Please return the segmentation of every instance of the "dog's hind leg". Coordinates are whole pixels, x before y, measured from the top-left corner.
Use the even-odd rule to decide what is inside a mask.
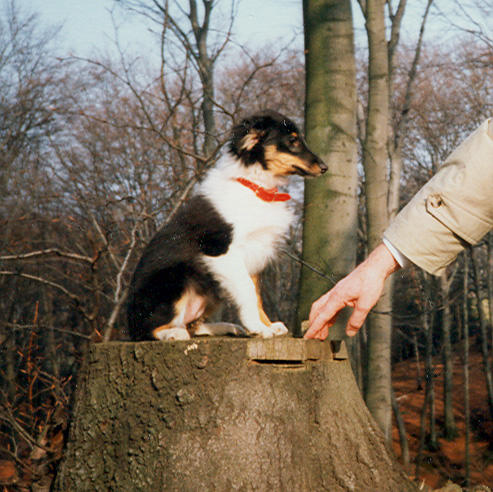
[[[175,316],[169,323],[159,326],[152,331],[153,337],[159,340],[189,340],[191,336],[187,328],[188,325],[202,316],[207,306],[207,298],[198,294],[192,289],[187,289],[182,296],[174,305]]]
[[[162,325],[162,326],[155,328],[152,332],[153,337],[158,340],[187,340],[191,338],[185,325],[181,326]]]

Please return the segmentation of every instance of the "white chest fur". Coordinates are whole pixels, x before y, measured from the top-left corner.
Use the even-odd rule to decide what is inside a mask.
[[[293,218],[293,214],[285,202],[267,202],[257,197],[253,191],[239,183],[235,179],[235,175],[238,175],[239,169],[232,166],[225,170],[224,168],[214,169],[202,184],[200,191],[209,198],[225,220],[233,226],[233,240],[229,250],[236,256],[241,256],[250,274],[254,274],[263,269],[275,253],[276,247],[288,231]],[[259,176],[250,176],[251,179],[258,183]],[[269,187],[276,183],[271,182],[266,183]]]

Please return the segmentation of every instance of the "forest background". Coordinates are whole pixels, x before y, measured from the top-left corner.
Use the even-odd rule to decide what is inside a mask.
[[[61,453],[77,371],[88,343],[126,338],[124,312],[129,279],[142,248],[159,226],[170,219],[220,153],[232,123],[245,114],[267,107],[277,109],[304,125],[305,89],[304,55],[297,31],[263,44],[239,41],[236,32],[242,3],[227,1],[160,2],[132,0],[114,2],[114,13],[145,32],[148,52],[136,53],[121,39],[117,21],[110,49],[76,54],[60,51],[59,30],[13,0],[3,2],[0,20],[0,109],[0,351],[0,478],[6,486],[20,488],[52,476]],[[493,14],[489,1],[468,2],[414,2],[395,54],[390,102],[392,135],[398,134],[402,167],[398,182],[402,206],[467,134],[492,113],[493,44],[487,21]],[[451,379],[444,383],[444,414],[437,416],[435,398],[436,356],[443,356],[442,370],[450,374],[458,354],[467,369],[468,342],[478,347],[490,413],[478,417],[485,422],[493,417],[492,351],[493,239],[491,235],[462,257],[439,280],[411,267],[394,279],[392,311],[385,314],[392,323],[392,362],[417,358],[416,386],[425,388],[420,424],[419,450],[439,448],[439,435],[451,440],[457,436]],[[298,218],[280,260],[263,274],[265,309],[274,318],[284,320],[294,334],[299,334],[297,307],[302,252],[303,182],[296,179],[292,187]],[[368,57],[363,26],[356,34],[358,224],[356,261],[368,252],[368,229],[365,198],[365,169],[361,166],[368,109]],[[353,370],[364,395],[368,397],[368,335],[364,328],[351,345]],[[316,265],[329,289],[335,278],[324,263]],[[389,27],[400,10],[389,1],[386,12]],[[401,442],[404,465],[410,461],[403,429]],[[427,7],[434,22],[423,22]],[[419,476],[419,452],[413,473]],[[400,416],[398,401],[394,399],[395,416]],[[234,321],[235,314],[226,310],[224,314]],[[464,484],[470,479],[465,465]],[[354,17],[361,5],[353,4]],[[405,132],[399,132],[404,117]],[[275,10],[269,14],[275,24]]]

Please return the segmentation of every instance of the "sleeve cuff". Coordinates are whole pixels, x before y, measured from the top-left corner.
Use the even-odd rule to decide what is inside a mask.
[[[406,267],[410,264],[410,260],[405,256],[397,249],[385,238],[383,238],[383,242],[394,258],[399,264],[401,268],[405,268]]]

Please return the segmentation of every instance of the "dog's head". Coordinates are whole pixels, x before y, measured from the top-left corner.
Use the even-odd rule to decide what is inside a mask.
[[[228,150],[246,166],[251,166],[257,164],[261,165],[263,169],[279,177],[297,174],[303,176],[318,176],[327,171],[327,165],[309,149],[297,126],[288,118],[272,110],[267,110],[246,118],[233,128]]]

